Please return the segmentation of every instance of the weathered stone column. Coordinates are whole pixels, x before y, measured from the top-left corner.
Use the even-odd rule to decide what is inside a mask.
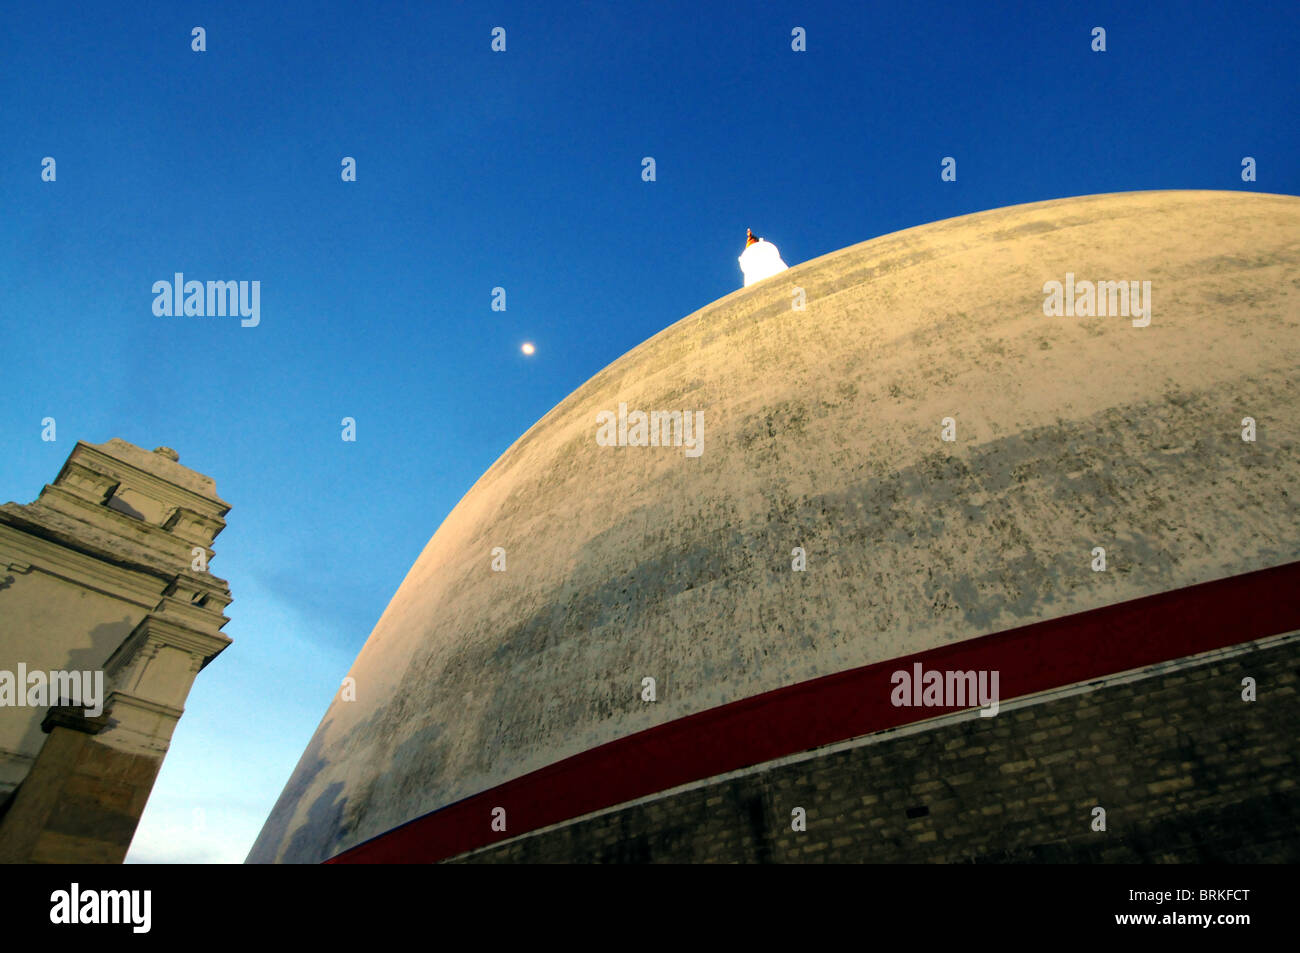
[[[49,735],[0,823],[0,863],[120,863],[124,858],[162,761],[162,755],[129,754],[105,745],[98,738],[113,721],[109,712],[93,718],[72,707],[53,707],[40,726]]]
[[[0,705],[0,861],[67,863],[122,862],[197,673],[231,642],[221,631],[231,596],[227,583],[208,572],[213,542],[230,507],[216,495],[213,480],[179,465],[176,452],[161,447],[151,453],[116,438],[103,445],[77,444],[55,482],[32,505],[0,505],[0,672],[67,673],[101,678],[107,694],[101,715],[90,717],[86,699],[44,698],[19,685],[13,701]]]

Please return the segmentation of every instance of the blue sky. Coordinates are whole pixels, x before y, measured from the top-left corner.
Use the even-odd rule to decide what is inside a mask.
[[[900,228],[994,207],[1081,194],[1161,187],[1300,193],[1300,8],[1293,2],[1234,4],[524,3],[21,5],[7,9],[0,46],[0,314],[6,343],[0,387],[0,500],[32,501],[79,439],[172,446],[234,505],[211,568],[232,583],[231,647],[198,677],[129,857],[137,861],[241,861],[347,669],[420,550],[458,499],[515,438],[588,377],[657,331],[738,287],[745,227],[774,241],[791,265]],[[180,270],[189,278],[261,281],[261,325],[244,329],[237,318],[155,317],[151,286]],[[941,157],[957,158],[957,182],[940,182]],[[1258,182],[1241,182],[1241,158],[1257,158]],[[357,182],[340,181],[341,157],[356,157]],[[56,418],[58,441],[41,442],[41,419]],[[793,27],[807,29],[807,53],[790,50]],[[1107,29],[1107,52],[1090,50],[1093,26]],[[356,443],[340,440],[342,417],[357,419]],[[506,52],[489,50],[494,26],[506,28]],[[56,158],[57,181],[41,181],[42,157]],[[191,51],[192,27],[206,28],[206,52]],[[642,157],[655,157],[657,181],[641,181]],[[490,310],[495,286],[507,289],[507,311]]]

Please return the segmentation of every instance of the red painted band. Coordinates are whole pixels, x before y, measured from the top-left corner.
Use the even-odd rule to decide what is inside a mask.
[[[933,717],[958,708],[893,706],[891,674],[920,662],[926,670],[998,670],[1001,702],[1020,697],[1210,650],[1300,629],[1300,561],[1285,565],[1179,589],[976,638],[788,686],[705,711],[598,746],[429,813],[333,857],[326,863],[426,863],[441,860],[491,843],[681,785],[795,753]],[[507,810],[508,832],[490,830],[491,810],[499,805]]]

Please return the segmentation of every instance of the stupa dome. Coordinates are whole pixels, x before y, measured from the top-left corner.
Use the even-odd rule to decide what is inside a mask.
[[[250,855],[250,861],[322,861],[425,815],[607,743],[715,709],[824,676],[1087,610],[1295,561],[1300,554],[1299,464],[1294,422],[1300,418],[1300,198],[1236,192],[1162,191],[1088,196],[1009,207],[910,228],[807,261],[686,316],[600,371],[525,432],[466,493],[420,554],[352,666],[357,700],[334,699]],[[1150,323],[1129,314],[1050,314],[1052,281],[1079,293],[1085,282],[1137,282]],[[669,438],[639,446],[637,410],[671,438],[675,413],[698,424],[701,453]],[[1107,548],[1108,571],[1090,568],[1095,546]],[[1258,422],[1258,440],[1242,441],[1244,417]],[[642,700],[644,678],[655,678],[655,702]],[[795,548],[806,554],[806,570],[792,571]],[[664,785],[682,781],[665,766]]]

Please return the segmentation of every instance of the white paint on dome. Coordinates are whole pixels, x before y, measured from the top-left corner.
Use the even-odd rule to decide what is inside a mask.
[[[778,248],[772,243],[762,239],[748,246],[738,260],[744,276],[744,286],[747,287],[757,282],[786,270],[789,266],[782,260]]]

